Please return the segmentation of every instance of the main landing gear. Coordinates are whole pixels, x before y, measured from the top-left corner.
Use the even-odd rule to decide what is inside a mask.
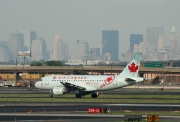
[[[81,98],[82,96],[80,93],[76,93],[76,98]]]
[[[92,93],[91,96],[93,98],[97,98],[98,94],[96,93]]]
[[[94,93],[91,92],[87,93],[89,92],[84,93],[80,92],[82,93],[76,92],[76,96],[75,94],[76,98],[80,98],[85,95],[92,93],[91,96],[93,98],[97,98],[99,94],[97,93],[99,92],[92,92]]]
[[[49,97],[52,98],[53,96],[52,90],[50,90],[50,92]]]

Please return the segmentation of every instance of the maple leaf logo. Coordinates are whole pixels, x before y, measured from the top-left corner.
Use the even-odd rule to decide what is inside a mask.
[[[113,82],[114,78],[112,77],[107,77],[105,80],[105,84],[111,84]]]
[[[138,68],[138,66],[135,66],[137,65],[133,62],[132,64],[128,66],[129,71],[132,72],[137,72]]]
[[[108,77],[107,79],[107,83],[108,81],[110,83],[112,79],[112,77]]]
[[[105,86],[110,84],[114,81],[115,77],[116,76],[111,76],[107,77],[104,81],[104,83],[99,87],[101,88],[105,87]]]

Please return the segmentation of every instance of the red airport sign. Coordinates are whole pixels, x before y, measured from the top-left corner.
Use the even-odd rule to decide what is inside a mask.
[[[99,108],[88,108],[88,113],[100,113],[101,111],[101,109]]]

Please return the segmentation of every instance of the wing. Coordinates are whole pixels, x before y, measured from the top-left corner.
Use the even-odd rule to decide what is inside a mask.
[[[90,86],[82,86],[74,84],[67,82],[59,82],[62,84],[67,88],[73,91],[75,90],[84,91],[96,91],[97,89],[97,88]]]
[[[85,91],[86,89],[87,88],[77,85],[67,82],[59,82],[62,84],[66,87],[70,89],[71,90],[76,90]]]

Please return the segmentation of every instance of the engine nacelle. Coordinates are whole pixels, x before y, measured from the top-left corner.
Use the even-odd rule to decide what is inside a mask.
[[[54,87],[52,91],[53,93],[53,94],[57,95],[61,95],[67,93],[69,93],[71,91],[64,87]]]

